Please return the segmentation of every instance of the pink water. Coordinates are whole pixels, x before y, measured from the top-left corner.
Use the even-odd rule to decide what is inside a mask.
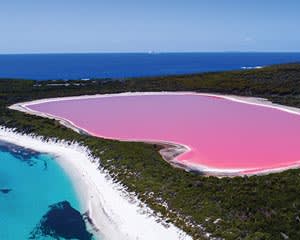
[[[56,116],[70,121],[77,126],[84,129],[93,135],[123,140],[157,140],[174,142],[188,146],[191,150],[177,157],[177,161],[184,161],[184,163],[220,169],[246,169],[250,172],[289,166],[300,163],[300,115],[293,114],[272,108],[236,102],[223,98],[198,95],[194,94],[162,95],[154,95],[100,97],[87,99],[62,100],[31,105],[26,107],[31,109]]]

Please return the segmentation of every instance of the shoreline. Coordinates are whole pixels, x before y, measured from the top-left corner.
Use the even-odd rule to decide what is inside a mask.
[[[99,229],[98,233],[93,231],[97,239],[106,240],[134,240],[138,239],[149,240],[158,239],[162,238],[168,240],[178,239],[185,240],[193,239],[184,232],[172,224],[167,224],[163,225],[164,221],[159,218],[154,216],[154,212],[133,195],[127,192],[125,188],[120,184],[115,182],[104,169],[99,169],[99,159],[92,158],[89,149],[76,143],[71,143],[63,141],[55,141],[55,139],[42,140],[42,137],[22,134],[14,132],[14,129],[10,129],[0,126],[0,140],[43,153],[47,153],[55,157],[56,160],[70,178],[80,201],[82,207],[93,223],[93,229]]]
[[[180,143],[158,140],[132,139],[125,140],[101,136],[78,126],[72,122],[68,120],[54,115],[48,114],[33,110],[28,107],[33,104],[37,104],[65,100],[74,100],[83,99],[104,98],[118,96],[130,96],[153,95],[196,95],[220,98],[236,102],[275,109],[293,114],[300,115],[300,108],[291,107],[273,103],[267,99],[256,97],[248,97],[232,95],[212,94],[208,93],[186,92],[163,92],[128,92],[113,94],[104,94],[88,95],[65,97],[52,98],[36,100],[13,104],[9,108],[13,110],[21,111],[25,113],[51,119],[54,119],[64,126],[73,130],[78,133],[90,135],[101,138],[123,141],[134,142],[142,142],[150,144],[156,144],[164,147],[158,151],[163,159],[168,162],[171,166],[183,169],[187,171],[197,172],[205,175],[221,177],[228,176],[261,175],[283,171],[288,169],[299,168],[300,166],[300,160],[290,165],[285,165],[268,168],[251,168],[229,169],[231,168],[224,169],[193,163],[186,160],[178,161],[176,157],[191,150],[188,146]]]

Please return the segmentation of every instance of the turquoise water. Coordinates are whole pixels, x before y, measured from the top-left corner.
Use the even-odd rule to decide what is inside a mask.
[[[0,239],[11,240],[16,240],[29,239],[31,233],[40,222],[42,218],[50,210],[49,206],[64,201],[69,202],[73,209],[69,208],[69,212],[59,212],[66,216],[60,216],[60,220],[64,218],[70,220],[72,216],[79,217],[77,223],[82,223],[81,215],[76,214],[76,210],[83,212],[80,208],[80,204],[73,186],[69,178],[60,167],[52,156],[39,153],[13,145],[5,144],[0,142],[0,235]],[[66,239],[64,238],[56,238],[44,235],[43,237],[37,235],[30,239]],[[69,226],[62,222],[56,221],[62,226]],[[91,239],[87,237],[75,238],[76,239]],[[45,223],[50,224],[50,217]],[[61,230],[71,230],[66,227]],[[52,223],[51,227],[55,226]]]

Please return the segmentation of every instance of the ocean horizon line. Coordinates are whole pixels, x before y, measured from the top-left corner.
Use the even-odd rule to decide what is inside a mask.
[[[68,55],[82,55],[86,54],[90,55],[95,54],[155,54],[207,54],[223,54],[221,53],[228,54],[260,54],[299,54],[300,50],[298,51],[162,51],[151,50],[147,51],[128,51],[121,52],[123,51],[118,51],[88,52],[90,51],[82,52],[20,52],[12,53],[14,52],[8,53],[0,53],[0,56],[13,55]]]

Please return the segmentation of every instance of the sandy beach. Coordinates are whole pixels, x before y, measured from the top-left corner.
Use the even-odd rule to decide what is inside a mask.
[[[98,160],[91,157],[88,149],[76,143],[70,144],[62,141],[58,142],[54,140],[43,141],[40,137],[16,133],[11,129],[7,129],[0,126],[0,140],[34,150],[39,152],[52,154],[61,166],[70,177],[73,183],[81,203],[83,211],[88,213],[93,222],[95,229],[99,230],[96,234],[97,239],[112,240],[145,240],[162,239],[171,240],[175,239],[188,240],[192,238],[170,223],[167,227],[160,223],[157,218],[152,215],[153,211],[139,201],[135,196],[129,195],[121,185],[114,182],[104,170],[98,169]]]
[[[62,99],[67,100],[100,98],[107,98],[117,96],[129,96],[152,95],[196,95],[213,97],[226,99],[231,101],[275,109],[293,114],[300,115],[300,109],[276,104],[262,98],[215,94],[188,92],[124,92],[126,93],[95,95],[87,95],[71,97],[58,98],[44,99],[15,104],[9,107],[15,110],[22,111],[28,114],[31,114],[58,120],[63,125],[72,129],[77,132],[88,134],[99,137],[107,138],[108,137],[96,134],[78,126],[69,120],[41,112],[30,109],[29,106],[35,104],[59,101]],[[264,174],[281,171],[291,168],[297,168],[300,166],[300,162],[292,165],[285,165],[270,169],[266,169],[252,168],[254,169],[245,168],[225,169],[212,167],[199,164],[194,164],[184,160],[178,161],[177,157],[182,154],[190,151],[189,146],[176,142],[159,141],[155,139],[151,140],[139,139],[130,139],[127,141],[136,141],[159,144],[164,148],[160,150],[160,153],[165,160],[169,162],[173,166],[183,168],[188,171],[197,171],[208,175],[221,176],[252,175],[255,174]]]

